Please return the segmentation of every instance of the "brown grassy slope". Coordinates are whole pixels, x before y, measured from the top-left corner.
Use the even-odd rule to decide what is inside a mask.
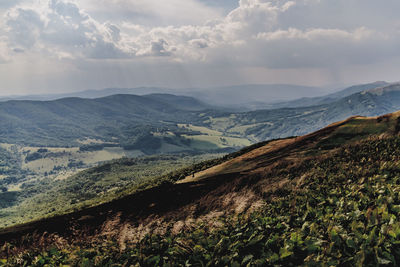
[[[106,204],[68,214],[0,230],[0,241],[11,241],[19,248],[43,245],[53,242],[62,242],[69,243],[77,241],[88,242],[101,238],[116,238],[123,248],[126,241],[138,240],[149,232],[164,232],[167,226],[173,224],[173,231],[180,231],[184,229],[189,229],[199,222],[211,224],[215,223],[217,217],[254,210],[276,196],[285,194],[290,190],[295,190],[300,187],[302,180],[301,174],[305,172],[309,166],[310,159],[324,157],[343,144],[374,136],[393,135],[399,132],[399,112],[375,118],[353,117],[341,122],[336,123],[318,131],[301,137],[275,141],[214,167],[196,174],[194,178],[189,177],[183,182],[175,184],[166,184],[143,191]],[[25,236],[31,234],[31,239]]]
[[[266,145],[223,163],[208,169],[194,174],[194,176],[189,176],[182,180],[177,183],[194,182],[218,175],[241,172],[251,172],[264,171],[258,167],[265,166],[273,166],[272,162],[285,158],[290,158],[290,155],[297,157],[300,151],[305,152],[321,141],[329,139],[348,131],[353,135],[351,139],[356,139],[370,133],[374,134],[376,130],[379,132],[392,132],[388,129],[392,129],[398,115],[395,113],[379,117],[379,121],[384,121],[383,127],[376,127],[378,117],[370,118],[355,116],[343,121],[334,123],[316,132],[304,136],[287,139],[283,139],[270,142]],[[368,128],[371,125],[378,128],[371,132]],[[391,118],[390,121],[386,119]]]

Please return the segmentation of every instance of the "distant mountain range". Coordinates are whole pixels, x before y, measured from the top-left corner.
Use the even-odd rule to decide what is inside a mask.
[[[373,83],[352,86],[336,92],[326,95],[320,88],[294,85],[284,84],[246,85],[229,86],[210,88],[193,88],[179,89],[156,87],[116,88],[108,88],[100,90],[89,90],[77,92],[61,94],[29,95],[0,97],[0,102],[12,100],[26,100],[47,101],[75,97],[91,99],[100,98],[118,94],[144,95],[153,94],[169,94],[193,97],[211,106],[222,108],[241,110],[274,109],[286,107],[302,107],[316,105],[326,104],[358,92],[388,85],[390,84],[381,80]]]
[[[275,108],[292,107],[290,108],[297,107],[302,107],[319,105],[331,103],[336,101],[340,99],[363,91],[387,86],[389,83],[382,81],[377,81],[377,82],[366,84],[352,86],[339,91],[334,93],[323,96],[317,97],[303,97],[295,100],[284,102],[276,103],[268,105],[268,108]]]
[[[206,122],[209,128],[217,128],[222,131],[239,134],[255,138],[255,140],[267,140],[273,138],[302,135],[322,128],[331,123],[342,120],[348,117],[357,115],[364,116],[375,116],[396,111],[400,108],[400,84],[391,84],[381,87],[376,87],[377,84],[369,84],[355,87],[342,91],[344,97],[339,98],[339,94],[335,94],[336,100],[332,97],[322,98],[317,98],[309,101],[315,104],[322,100],[327,103],[311,106],[289,107],[274,109],[259,110],[248,112],[217,116]],[[358,89],[363,91],[349,95],[349,91]],[[367,88],[372,88],[374,89],[364,90]]]
[[[355,86],[324,97],[310,98],[306,101],[300,100],[277,104],[284,107],[241,112],[220,108],[192,97],[167,94],[133,95],[114,95],[95,99],[67,98],[49,101],[16,100],[0,102],[0,142],[4,143],[43,146],[78,146],[81,139],[89,138],[121,146],[127,149],[139,149],[148,154],[187,150],[200,151],[242,146],[267,139],[306,134],[311,131],[324,127],[330,123],[355,115],[374,116],[395,111],[400,108],[400,84],[375,83]]]
[[[244,85],[209,88],[194,88],[180,89],[149,87],[127,88],[110,88],[99,90],[89,90],[78,92],[63,94],[33,95],[19,96],[0,97],[0,101],[17,100],[53,100],[72,97],[87,98],[99,98],[119,94],[147,95],[148,94],[170,94],[194,97],[208,104],[221,107],[238,108],[251,108],[258,105],[262,106],[268,103],[272,103],[280,101],[287,101],[297,99],[301,97],[312,97],[321,95],[321,89],[313,87],[279,84],[271,84],[269,85]]]

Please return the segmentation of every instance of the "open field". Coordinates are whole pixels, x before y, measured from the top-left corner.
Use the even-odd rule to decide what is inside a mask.
[[[191,147],[198,149],[214,149],[218,148],[239,147],[249,146],[252,142],[247,138],[243,137],[243,135],[238,135],[233,132],[225,132],[212,129],[208,128],[204,126],[197,126],[190,124],[178,124],[179,127],[190,130],[192,132],[197,132],[200,134],[182,135],[182,136],[191,141]]]

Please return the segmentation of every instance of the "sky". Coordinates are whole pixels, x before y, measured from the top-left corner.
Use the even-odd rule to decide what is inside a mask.
[[[113,87],[126,87],[152,86],[176,88],[208,87],[243,84],[266,84],[283,83],[327,87],[370,82],[378,80],[398,81],[400,64],[400,18],[397,13],[400,9],[400,0],[298,0],[294,1],[280,0],[99,0],[0,0],[0,95],[59,93]]]

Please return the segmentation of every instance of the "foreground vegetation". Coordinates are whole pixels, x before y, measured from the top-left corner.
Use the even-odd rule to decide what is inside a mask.
[[[8,259],[3,259],[3,264],[12,266],[23,263],[27,266],[63,265],[84,266],[128,266],[132,265],[149,266],[283,266],[305,265],[312,266],[357,266],[394,266],[400,263],[400,136],[381,139],[373,138],[349,145],[345,145],[302,163],[295,170],[285,166],[277,167],[274,171],[275,175],[292,181],[291,186],[284,187],[273,193],[264,195],[265,205],[261,210],[248,214],[221,216],[219,227],[210,228],[208,224],[196,225],[193,229],[173,234],[172,225],[165,235],[149,234],[138,243],[132,243],[123,251],[116,240],[93,239],[89,244],[80,242],[70,244],[65,248],[53,246],[43,250],[33,248]],[[11,244],[6,244],[2,249],[4,258],[10,249]]]

